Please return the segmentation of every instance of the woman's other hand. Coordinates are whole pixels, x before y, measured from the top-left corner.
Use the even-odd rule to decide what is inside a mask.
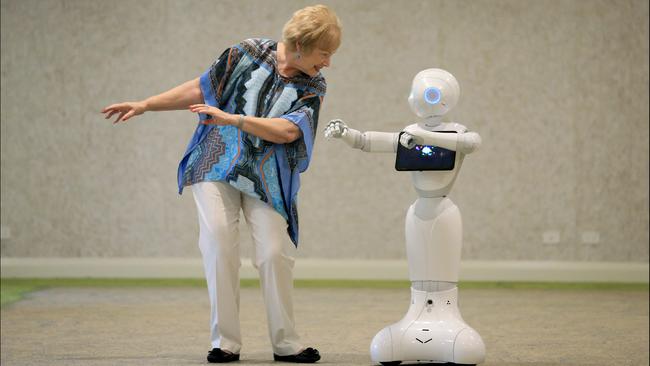
[[[119,113],[118,117],[113,123],[123,122],[134,116],[143,114],[146,110],[146,104],[143,102],[125,102],[111,105],[103,109],[102,113],[106,114],[105,119],[109,119],[115,114]]]
[[[204,104],[193,104],[195,105],[190,105],[189,110],[195,113],[201,113],[206,114],[211,116],[212,118],[201,121],[202,124],[225,125],[229,125],[234,124],[236,119],[237,115],[230,114],[223,111],[221,109]]]

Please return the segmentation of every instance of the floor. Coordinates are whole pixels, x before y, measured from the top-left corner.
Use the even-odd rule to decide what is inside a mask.
[[[208,318],[209,308],[207,292],[200,288],[53,288],[28,294],[24,300],[1,307],[1,362],[2,366],[21,365],[195,365],[207,364],[205,357],[209,348]],[[486,365],[512,366],[575,365],[649,365],[648,291],[466,289],[461,291],[460,302],[464,319],[482,335],[487,347]],[[333,289],[297,288],[294,297],[298,330],[306,345],[318,348],[323,357],[319,364],[338,365],[372,365],[369,355],[369,343],[377,330],[403,317],[409,301],[409,289]],[[239,365],[279,365],[273,362],[259,288],[241,288],[241,321],[244,345]]]

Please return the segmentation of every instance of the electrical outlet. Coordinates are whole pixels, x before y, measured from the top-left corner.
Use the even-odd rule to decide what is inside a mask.
[[[560,232],[556,230],[548,230],[543,233],[542,237],[543,243],[548,244],[558,244],[560,241],[561,235],[560,237]]]

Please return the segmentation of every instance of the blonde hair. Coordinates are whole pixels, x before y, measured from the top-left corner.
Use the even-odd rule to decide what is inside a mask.
[[[332,52],[340,46],[342,25],[339,19],[334,12],[324,5],[315,5],[306,7],[295,12],[292,17],[284,26],[282,35],[284,43],[292,51],[296,51],[296,44],[300,45],[302,51],[307,53],[311,52],[314,48],[320,48]]]

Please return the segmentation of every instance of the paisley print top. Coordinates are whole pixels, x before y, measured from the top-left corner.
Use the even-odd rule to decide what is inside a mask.
[[[222,181],[230,184],[245,194],[258,198],[270,205],[287,220],[289,237],[297,247],[298,241],[298,229],[297,196],[300,184],[299,174],[307,169],[311,157],[320,108],[326,91],[326,82],[320,73],[313,78],[302,73],[290,78],[283,77],[277,71],[276,54],[277,42],[265,39],[248,39],[227,49],[200,78],[200,84],[206,104],[217,107],[229,113],[271,118],[283,118],[294,123],[301,129],[302,135],[298,140],[287,144],[276,144],[247,133],[233,126],[198,125],[179,165],[178,174],[179,194],[185,186],[205,181]],[[199,114],[199,120],[210,119],[209,115]]]

